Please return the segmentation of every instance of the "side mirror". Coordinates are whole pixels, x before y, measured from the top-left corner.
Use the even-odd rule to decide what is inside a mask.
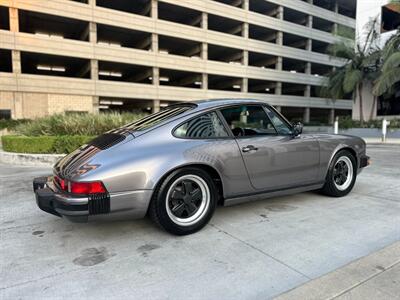
[[[300,122],[293,124],[293,135],[296,136],[300,136],[298,135],[302,134],[303,128],[303,124]]]

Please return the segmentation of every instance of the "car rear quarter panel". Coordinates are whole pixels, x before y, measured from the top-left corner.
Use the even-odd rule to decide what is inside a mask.
[[[320,148],[320,171],[319,175],[321,180],[325,180],[325,179],[330,163],[337,152],[343,149],[349,149],[356,155],[357,165],[360,166],[360,156],[366,153],[366,146],[364,140],[358,137],[353,136],[341,135],[320,134],[314,135],[319,142]]]

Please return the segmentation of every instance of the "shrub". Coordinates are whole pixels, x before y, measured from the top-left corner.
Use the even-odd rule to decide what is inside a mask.
[[[96,114],[59,114],[29,121],[16,127],[15,129],[15,133],[27,136],[51,136],[74,135],[93,136],[101,134],[112,129],[117,128],[134,121],[145,116],[145,114],[137,112],[135,113],[107,113],[95,115]]]
[[[82,145],[88,142],[95,137],[91,136],[40,136],[36,137],[20,136],[11,136],[3,136],[2,138],[3,150],[10,152],[25,153],[29,153],[56,154],[62,154],[69,153],[78,148]]]
[[[382,120],[372,120],[365,122],[364,123],[362,127],[360,121],[356,120],[351,120],[353,119],[349,116],[345,116],[343,117],[339,117],[339,127],[343,129],[356,128],[382,128]],[[395,120],[390,120],[390,123],[389,128],[400,128],[400,119],[393,119]]]
[[[28,120],[22,119],[23,120],[4,119],[0,119],[0,130],[5,129],[13,130],[11,129],[13,129],[20,124],[22,124],[28,122]]]

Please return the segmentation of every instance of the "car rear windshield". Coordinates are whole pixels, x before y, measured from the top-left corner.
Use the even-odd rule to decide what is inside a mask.
[[[158,124],[168,120],[183,113],[196,107],[196,104],[183,104],[179,105],[175,105],[169,106],[162,110],[156,113],[154,113],[141,119],[129,124],[123,127],[131,131],[142,131],[150,128]]]

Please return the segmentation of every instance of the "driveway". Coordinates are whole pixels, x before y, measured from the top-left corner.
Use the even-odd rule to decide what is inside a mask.
[[[273,297],[400,240],[400,146],[375,146],[369,145],[368,153],[372,158],[372,165],[361,173],[353,192],[345,198],[329,198],[312,192],[254,202],[232,207],[219,207],[210,224],[198,233],[183,237],[172,236],[160,230],[148,220],[86,224],[73,224],[40,211],[36,206],[31,188],[32,178],[50,173],[50,169],[0,165],[0,299],[77,298],[103,299],[112,297],[136,299],[265,299]]]

